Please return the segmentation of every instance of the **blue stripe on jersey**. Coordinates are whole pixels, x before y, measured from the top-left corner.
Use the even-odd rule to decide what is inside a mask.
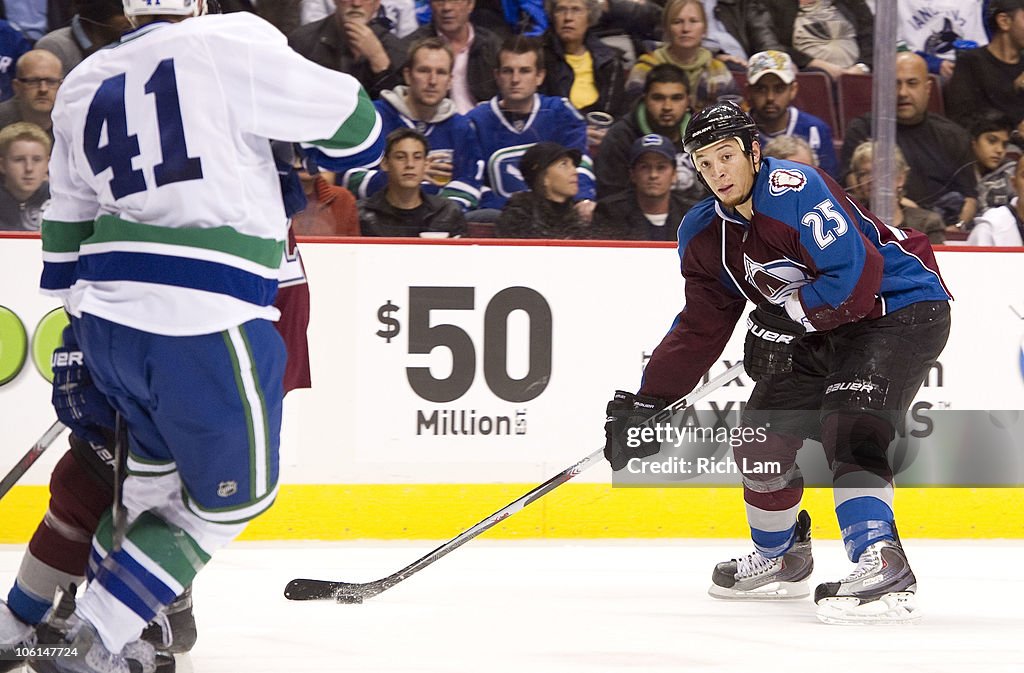
[[[258,306],[267,306],[273,303],[277,290],[277,278],[268,279],[241,269],[214,262],[148,253],[118,251],[87,255],[83,255],[78,262],[78,278],[90,281],[131,281],[173,286],[224,294]]]
[[[77,278],[77,261],[69,262],[52,262],[44,261],[40,282],[41,289],[52,291],[69,289],[74,283]]]

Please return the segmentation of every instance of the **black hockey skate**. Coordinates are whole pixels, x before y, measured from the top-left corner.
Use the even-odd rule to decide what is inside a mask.
[[[152,644],[158,651],[173,654],[182,654],[190,651],[197,640],[197,634],[196,625],[193,613],[192,588],[190,584],[185,589],[182,594],[164,609],[162,615],[147,625],[142,634],[142,639]]]
[[[780,557],[768,559],[756,550],[747,556],[718,564],[714,570],[709,594],[714,598],[738,600],[783,600],[804,598],[810,594],[807,580],[813,569],[813,560],[811,547],[810,518],[806,510],[798,514],[793,546]]]
[[[897,538],[896,540],[883,540],[870,545],[861,555],[854,571],[841,581],[819,584],[815,592],[815,601],[818,606],[817,617],[827,624],[880,624],[913,623],[922,617],[916,602],[916,578],[910,567],[905,554]]]

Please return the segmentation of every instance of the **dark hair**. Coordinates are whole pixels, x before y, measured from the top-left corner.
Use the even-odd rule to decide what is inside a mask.
[[[969,125],[969,131],[971,139],[975,139],[985,133],[999,131],[1005,131],[1011,135],[1016,127],[1012,120],[1006,115],[1000,112],[994,110],[990,110],[974,118]]]
[[[536,66],[538,71],[545,70],[544,59],[544,51],[543,44],[539,38],[518,35],[507,38],[503,42],[499,50],[497,63],[499,68],[501,64],[501,54],[504,52],[515,54],[523,54],[534,53],[536,57]]]
[[[405,127],[401,127],[389,133],[386,137],[386,144],[384,154],[385,157],[389,155],[396,144],[406,139],[412,139],[416,140],[422,144],[425,152],[429,151],[429,144],[426,136],[412,128]]]
[[[687,95],[690,95],[690,85],[689,80],[685,72],[679,67],[669,63],[663,63],[655,66],[649,71],[644,81],[643,94],[646,95],[654,84],[659,83],[679,83],[683,85]]]
[[[84,19],[93,21],[103,23],[113,17],[122,16],[124,11],[123,0],[77,0],[73,4],[76,13]]]
[[[1024,9],[1024,1],[1020,0],[989,0],[987,7],[985,7],[985,27],[990,36],[995,33],[997,28],[996,19],[999,14],[1005,13],[1011,16],[1018,10]]]
[[[406,52],[406,60],[403,67],[412,69],[415,56],[417,52],[423,49],[436,50],[444,51],[450,57],[450,67],[454,68],[454,54],[451,48],[447,42],[439,37],[426,37],[413,41]]]

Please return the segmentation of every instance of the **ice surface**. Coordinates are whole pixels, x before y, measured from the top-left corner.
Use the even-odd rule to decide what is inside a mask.
[[[747,541],[698,540],[589,542],[580,543],[476,540],[363,605],[288,601],[281,595],[286,582],[295,577],[357,581],[375,580],[398,570],[432,549],[435,543],[237,543],[222,551],[196,580],[195,593],[199,640],[191,656],[193,670],[202,673],[338,671],[369,673],[591,673],[629,671],[800,672],[1017,673],[1024,671],[1024,575],[1019,571],[1024,542],[907,540],[905,545],[919,581],[924,621],[912,626],[826,626],[815,619],[811,599],[772,604],[717,601],[705,594],[715,562],[749,551]],[[851,569],[838,541],[815,541],[815,582],[836,579]],[[20,564],[21,547],[0,545],[0,579],[5,593]]]

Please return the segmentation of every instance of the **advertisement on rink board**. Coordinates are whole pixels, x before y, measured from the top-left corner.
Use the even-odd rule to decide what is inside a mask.
[[[313,388],[288,395],[282,439],[283,481],[295,483],[480,483],[533,481],[574,462],[603,444],[604,406],[615,389],[637,390],[647,358],[683,306],[683,285],[674,248],[555,245],[466,245],[419,241],[415,244],[307,243],[301,246],[313,296],[310,335]],[[1024,286],[1024,271],[1017,253],[939,252],[939,264],[954,296],[952,337],[908,416],[907,432],[925,436],[935,432],[934,411],[948,409],[1024,410],[1023,352],[1024,302],[1007,289]],[[0,366],[0,423],[8,440],[0,451],[4,464],[15,462],[53,420],[48,384],[28,353],[53,348],[56,301],[38,294],[39,240],[0,239],[5,264],[0,269]],[[698,408],[715,418],[738,414],[750,393],[752,383],[744,376],[709,396]],[[742,358],[742,323],[710,375],[718,374]],[[609,471],[593,470],[584,478],[607,481]],[[29,483],[45,483],[46,472],[34,469]]]

